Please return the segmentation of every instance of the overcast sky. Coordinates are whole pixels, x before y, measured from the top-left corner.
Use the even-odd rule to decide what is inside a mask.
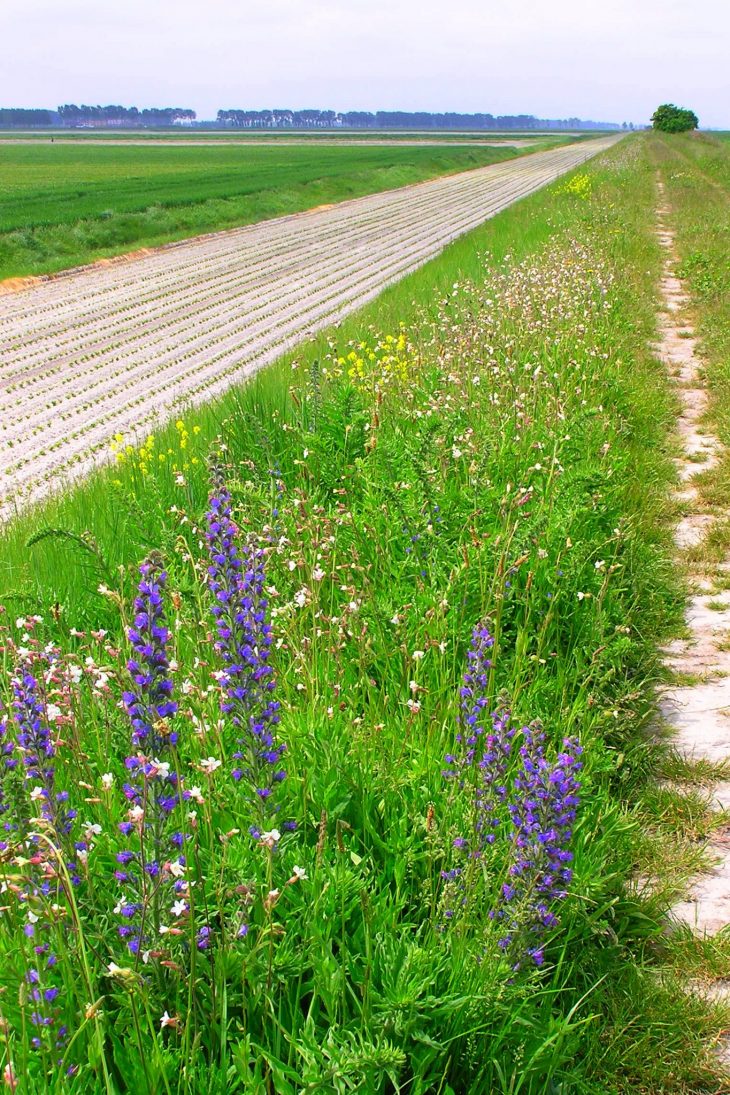
[[[63,102],[193,107],[201,118],[213,117],[218,108],[310,107],[340,109],[411,109],[530,113],[545,117],[579,116],[596,120],[646,122],[657,104],[668,100],[695,109],[702,125],[730,128],[730,0],[322,0],[0,0],[0,106],[54,107]]]

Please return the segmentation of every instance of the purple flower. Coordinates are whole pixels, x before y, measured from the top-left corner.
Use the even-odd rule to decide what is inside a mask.
[[[508,879],[504,881],[488,918],[501,924],[502,934],[498,943],[517,969],[526,955],[538,966],[544,962],[544,934],[558,923],[553,904],[565,898],[572,875],[571,834],[578,804],[581,746],[568,738],[552,763],[545,756],[545,736],[539,726],[522,727],[520,750],[515,752],[515,734],[508,711],[488,714],[492,640],[486,625],[474,629],[460,696],[459,729],[454,750],[446,758],[444,776],[457,788],[458,824],[463,825],[463,809],[466,805],[468,832],[460,832],[451,841],[458,863],[441,872],[445,884],[442,907],[447,920],[476,897],[475,888],[477,877],[472,865],[483,858],[497,839],[507,845],[509,861]]]
[[[177,743],[177,734],[173,731],[162,733],[161,729],[169,718],[177,713],[178,706],[172,697],[173,687],[167,650],[170,634],[166,624],[164,604],[164,590],[168,578],[158,556],[150,556],[139,568],[141,577],[134,605],[133,623],[128,629],[128,637],[133,653],[127,664],[131,679],[130,687],[123,693],[124,707],[132,723],[132,742],[153,756],[159,756],[164,749]]]
[[[512,834],[512,854],[509,870],[510,882],[503,891],[503,902],[498,914],[506,926],[510,950],[518,966],[523,956],[527,955],[540,966],[544,958],[541,937],[558,922],[550,904],[565,899],[571,879],[573,854],[570,848],[579,796],[582,749],[576,739],[564,739],[562,750],[551,763],[545,756],[545,736],[538,725],[522,729],[523,743],[519,749],[520,766],[515,776],[509,808]]]
[[[286,775],[279,762],[286,747],[275,739],[274,728],[279,722],[279,702],[274,698],[275,682],[269,660],[272,635],[267,616],[267,602],[264,595],[265,576],[263,551],[246,541],[239,551],[236,527],[231,517],[230,495],[220,472],[215,471],[206,522],[206,537],[209,555],[208,582],[213,601],[211,611],[215,620],[217,636],[214,646],[223,668],[221,683],[223,694],[221,709],[239,733],[238,747],[231,756],[236,763],[232,772],[233,778],[247,787],[250,801],[258,814],[267,815],[273,808],[269,801],[274,788]]]
[[[469,804],[469,837],[458,835],[452,845],[475,857],[481,855],[485,846],[494,843],[496,830],[500,823],[499,805],[504,803],[506,794],[505,782],[514,731],[510,729],[508,711],[489,712],[489,682],[492,665],[491,654],[494,640],[486,625],[482,624],[474,629],[460,692],[459,728],[454,751],[445,757],[444,778],[454,781]]]
[[[178,735],[167,723],[177,712],[178,706],[174,698],[168,651],[170,635],[167,625],[164,598],[167,576],[159,556],[155,553],[141,564],[137,596],[134,603],[134,621],[127,631],[133,654],[127,664],[131,682],[123,694],[124,707],[130,721],[132,745],[138,751],[123,761],[129,778],[123,785],[123,794],[130,807],[128,819],[119,823],[119,829],[132,846],[118,851],[116,861],[124,870],[114,870],[114,876],[128,891],[117,904],[116,912],[123,920],[117,931],[135,956],[159,927],[162,909],[174,887],[174,878],[184,873],[184,857],[179,853],[182,841],[174,815],[182,803],[178,776],[174,766]]]

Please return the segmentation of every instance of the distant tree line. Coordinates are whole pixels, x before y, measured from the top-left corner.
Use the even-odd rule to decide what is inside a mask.
[[[315,109],[219,110],[215,123],[196,123],[196,111],[178,107],[150,108],[124,107],[120,105],[88,105],[64,104],[55,111],[43,109],[0,108],[0,127],[118,127],[122,128],[163,127],[179,124],[212,125],[227,128],[256,129],[316,129],[347,128],[369,130],[385,129],[484,130],[589,129],[611,130],[621,128],[616,124],[584,120],[574,117],[563,119],[542,119],[527,114],[495,116],[487,113],[380,111],[376,112],[360,111],[341,112]]]
[[[190,109],[177,107],[151,108],[124,107],[120,105],[98,106],[67,104],[58,107],[57,112],[61,126],[91,125],[98,126],[168,126],[180,121],[193,122],[196,118],[196,112]]]
[[[54,124],[54,112],[46,109],[0,108],[0,127],[30,127],[39,126],[48,127]]]
[[[618,129],[618,124],[587,121],[574,117],[557,120],[541,119],[528,114],[495,116],[487,113],[470,114],[451,112],[446,113],[394,111],[368,112],[364,111],[336,112],[332,110],[294,110],[288,109],[254,110],[231,109],[218,111],[217,121],[221,126],[250,129],[331,128],[340,127],[362,129],[451,129],[488,130],[515,129],[519,130],[540,129]]]

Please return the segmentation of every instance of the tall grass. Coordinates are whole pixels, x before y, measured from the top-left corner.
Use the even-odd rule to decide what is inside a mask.
[[[673,475],[666,444],[672,406],[659,365],[648,355],[659,257],[652,233],[653,172],[635,141],[472,236],[358,316],[207,410],[189,415],[137,449],[117,439],[118,462],[81,489],[18,522],[4,534],[4,661],[7,830],[0,942],[5,978],[2,1055],[20,1090],[525,1093],[714,1090],[700,1042],[710,1020],[644,968],[661,936],[660,902],[640,899],[630,885],[642,838],[629,806],[656,754],[645,732],[658,665],[655,644],[678,615],[663,491]]]

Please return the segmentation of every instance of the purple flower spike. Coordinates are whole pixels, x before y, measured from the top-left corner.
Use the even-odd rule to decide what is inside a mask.
[[[132,744],[136,751],[124,760],[127,778],[123,785],[123,794],[129,805],[127,819],[118,824],[119,830],[132,846],[117,852],[114,875],[124,891],[114,911],[121,921],[116,930],[134,956],[151,946],[155,927],[159,928],[165,905],[179,895],[175,887],[180,884],[185,872],[185,859],[181,852],[183,838],[176,813],[182,802],[179,777],[175,767],[175,751],[178,735],[167,722],[177,714],[178,706],[174,699],[168,647],[170,636],[165,614],[165,591],[167,576],[159,556],[155,553],[139,566],[140,580],[134,606],[134,621],[127,631],[133,654],[127,664],[131,682],[122,697],[132,728]]]
[[[279,722],[279,703],[274,697],[275,683],[269,658],[272,636],[264,593],[265,575],[263,551],[245,542],[240,552],[237,542],[237,529],[231,517],[230,496],[221,473],[214,470],[213,488],[206,517],[206,536],[209,554],[208,581],[213,600],[211,611],[216,623],[217,638],[214,645],[223,667],[221,709],[239,732],[238,749],[233,754],[233,779],[244,782],[255,810],[262,815],[270,813],[276,808],[271,802],[274,787],[286,777],[280,762],[286,746],[275,739],[274,728]]]
[[[128,629],[128,638],[134,652],[127,665],[131,678],[131,686],[123,694],[123,701],[133,729],[132,742],[151,755],[158,756],[167,745],[176,745],[177,735],[174,731],[163,735],[158,728],[176,714],[178,706],[172,697],[173,687],[167,650],[170,634],[166,624],[164,605],[164,591],[168,577],[157,556],[152,556],[139,567],[141,578],[134,606],[134,622]]]
[[[500,823],[498,806],[505,801],[506,791],[505,782],[513,734],[509,724],[509,711],[489,712],[488,686],[492,663],[491,656],[494,640],[486,625],[481,624],[473,630],[471,646],[467,654],[468,663],[460,692],[459,730],[456,736],[456,749],[445,758],[444,778],[457,782],[458,788],[471,798],[471,832],[469,840],[463,836],[455,838],[454,846],[475,855],[481,854],[485,846],[494,843],[496,830]]]
[[[582,749],[576,739],[564,739],[562,750],[552,763],[545,758],[545,736],[538,726],[523,728],[523,743],[520,749],[520,767],[515,777],[510,808],[513,853],[510,868],[510,896],[504,895],[504,901],[498,915],[506,922],[513,953],[517,953],[517,964],[526,953],[536,965],[541,965],[544,957],[540,940],[546,931],[557,924],[557,918],[550,905],[566,897],[571,879],[573,854],[570,848],[579,797]]]

